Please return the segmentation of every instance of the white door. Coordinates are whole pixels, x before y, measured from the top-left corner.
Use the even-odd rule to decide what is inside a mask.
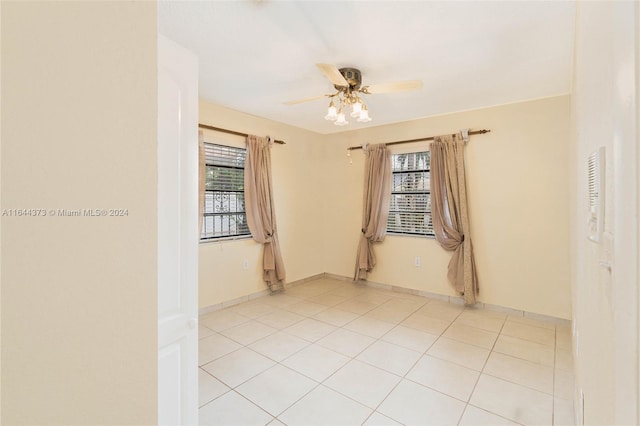
[[[198,76],[196,56],[164,37],[159,36],[158,47],[158,230],[158,425],[194,425],[198,424],[197,322],[198,223]]]

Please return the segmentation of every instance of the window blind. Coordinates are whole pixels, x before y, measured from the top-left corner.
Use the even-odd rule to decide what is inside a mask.
[[[431,215],[430,190],[430,151],[392,155],[392,191],[387,228],[387,232],[391,234],[424,235],[434,237]]]
[[[244,172],[246,153],[246,149],[213,144],[205,143],[205,161],[206,165],[204,213],[201,240],[247,235],[250,234],[247,224],[246,218],[244,194]]]

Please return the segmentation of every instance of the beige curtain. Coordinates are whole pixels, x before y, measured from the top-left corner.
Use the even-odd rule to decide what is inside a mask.
[[[367,147],[364,151],[366,156],[362,227],[360,239],[358,247],[354,280],[365,279],[375,265],[376,261],[373,249],[373,243],[383,241],[386,233],[391,191],[391,154],[384,143]]]
[[[278,240],[273,194],[271,168],[271,146],[273,142],[270,138],[265,138],[249,135],[246,141],[247,148],[244,179],[245,203],[248,227],[254,240],[263,245],[263,277],[271,291],[282,290],[285,277],[285,270]]]
[[[434,231],[436,239],[444,249],[453,252],[448,268],[448,278],[456,290],[464,295],[465,304],[475,304],[478,291],[478,284],[469,229],[464,158],[464,140],[460,133],[454,136],[448,135],[435,137],[430,149],[431,153],[430,179],[431,191],[431,205]]]
[[[206,181],[206,161],[204,144],[203,133],[200,129],[199,134],[199,193],[198,197],[199,201],[199,229],[198,238],[199,240],[202,234],[203,218],[205,197]]]

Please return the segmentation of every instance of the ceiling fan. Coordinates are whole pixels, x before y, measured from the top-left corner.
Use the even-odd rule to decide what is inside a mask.
[[[419,89],[423,84],[421,80],[412,80],[366,86],[362,86],[362,76],[360,70],[355,68],[342,68],[338,69],[335,65],[329,64],[315,64],[333,84],[337,92],[330,94],[285,102],[286,105],[293,105],[316,100],[328,97],[330,101],[328,112],[324,119],[333,121],[337,125],[344,125],[348,124],[344,112],[344,108],[351,106],[352,110],[351,117],[357,117],[357,121],[362,122],[372,121],[368,113],[368,109],[358,94],[373,94],[386,93]]]

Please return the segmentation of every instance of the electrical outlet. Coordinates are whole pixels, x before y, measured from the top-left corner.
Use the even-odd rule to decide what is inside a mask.
[[[248,270],[249,268],[249,263],[247,259],[245,259],[242,264],[243,270]]]
[[[417,255],[414,259],[414,266],[416,267],[420,267],[421,265],[421,258],[418,256]]]

